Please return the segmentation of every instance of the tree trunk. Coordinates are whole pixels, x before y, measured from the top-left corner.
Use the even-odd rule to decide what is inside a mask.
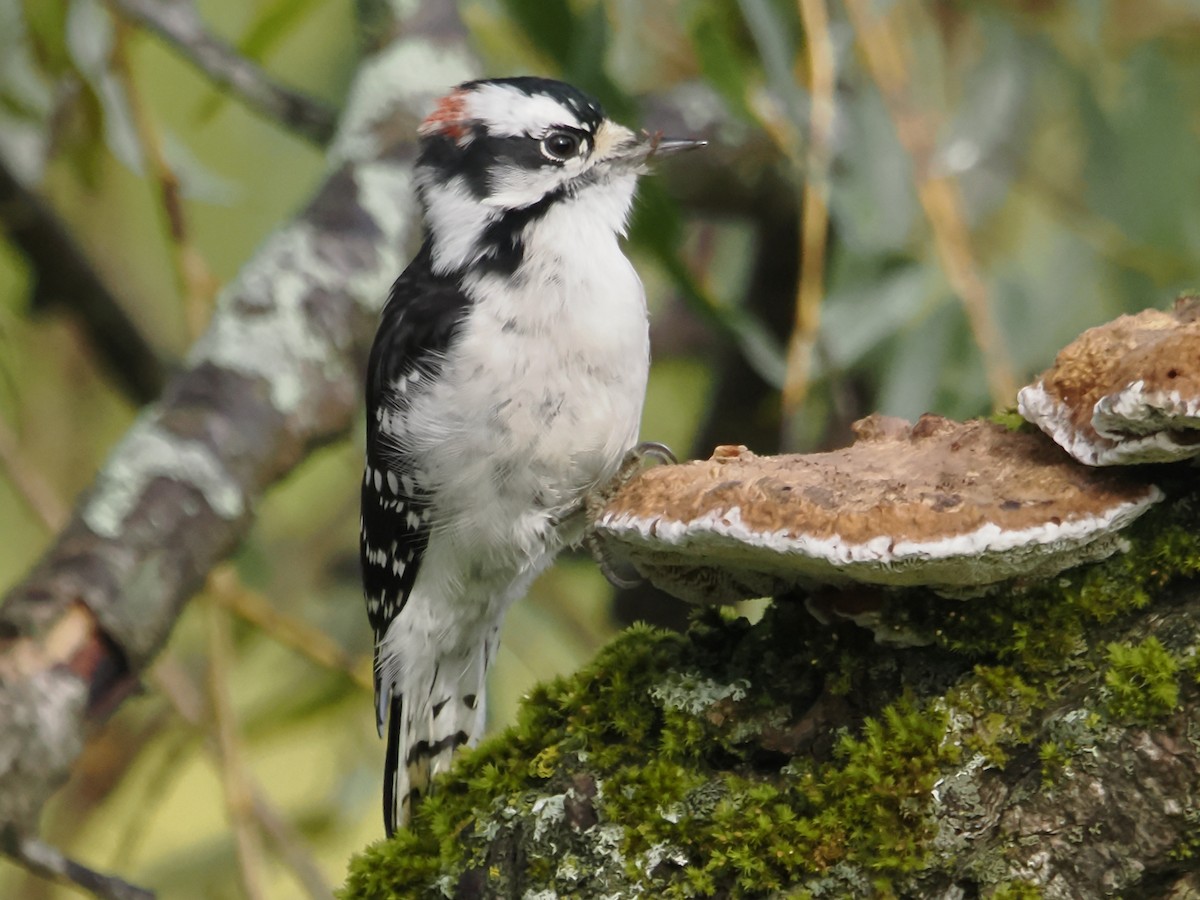
[[[1185,471],[1165,471],[1170,499],[1131,530],[1129,552],[1039,583],[1010,585],[973,600],[948,600],[918,589],[888,593],[884,629],[922,646],[886,646],[854,624],[822,625],[808,612],[829,598],[779,597],[757,625],[707,610],[682,637],[635,626],[578,675],[542,688],[529,699],[516,726],[465,757],[419,810],[412,829],[370,848],[352,863],[345,897],[788,896],[1035,897],[1191,897],[1200,893],[1200,688],[1200,588],[1189,578],[1200,566],[1196,502]]]

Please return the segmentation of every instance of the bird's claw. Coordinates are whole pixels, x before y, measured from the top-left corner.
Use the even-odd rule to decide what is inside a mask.
[[[584,543],[601,572],[609,583],[619,589],[631,589],[639,586],[644,580],[639,576],[632,578],[628,578],[618,573],[607,550],[594,527],[589,527],[583,538]]]
[[[672,450],[664,443],[652,441],[645,441],[636,445],[626,452],[616,472],[608,482],[595,488],[587,495],[585,503],[589,525],[595,522],[601,511],[620,491],[636,477],[647,459],[663,464],[676,464],[678,460]]]
[[[663,464],[677,464],[678,460],[675,454],[666,444],[655,441],[643,441],[636,445],[627,452],[623,466],[632,460],[640,462],[648,458]]]
[[[643,441],[627,451],[616,473],[606,484],[599,486],[588,495],[585,502],[588,524],[582,540],[604,576],[615,588],[628,589],[639,586],[645,580],[640,577],[629,579],[617,573],[608,551],[596,530],[595,523],[604,507],[628,484],[637,476],[647,459],[662,464],[677,464],[677,457],[668,446],[660,442]]]

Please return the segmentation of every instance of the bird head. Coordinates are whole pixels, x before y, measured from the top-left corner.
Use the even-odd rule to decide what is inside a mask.
[[[703,141],[663,139],[659,136],[636,133],[606,117],[597,100],[568,84],[537,77],[517,77],[466,82],[441,99],[419,128],[420,154],[417,166],[417,186],[433,243],[434,269],[445,273],[471,265],[495,250],[483,238],[503,222],[509,231],[533,223],[556,202],[571,202],[590,192],[602,192],[608,202],[596,208],[612,209],[612,231],[623,231],[638,175],[657,157],[705,145]]]

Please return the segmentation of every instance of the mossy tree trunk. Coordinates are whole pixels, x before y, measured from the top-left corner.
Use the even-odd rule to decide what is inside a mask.
[[[344,897],[577,897],[688,896],[1179,897],[1200,895],[1200,658],[1200,588],[1191,577],[1200,567],[1196,501],[1181,472],[1171,499],[1131,532],[1129,552],[1039,584],[1015,585],[974,600],[947,600],[915,589],[890,596],[891,633],[929,640],[924,646],[884,646],[856,625],[823,626],[808,613],[804,597],[780,597],[757,625],[709,610],[682,636],[636,627],[606,649],[589,669],[536,691],[513,728],[466,757],[421,809],[412,828],[354,860]]]

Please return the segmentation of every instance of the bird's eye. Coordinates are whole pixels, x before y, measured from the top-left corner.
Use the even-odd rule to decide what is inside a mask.
[[[546,136],[540,143],[540,149],[544,156],[553,161],[564,161],[575,155],[580,147],[580,138],[571,132],[563,131],[555,131]]]

